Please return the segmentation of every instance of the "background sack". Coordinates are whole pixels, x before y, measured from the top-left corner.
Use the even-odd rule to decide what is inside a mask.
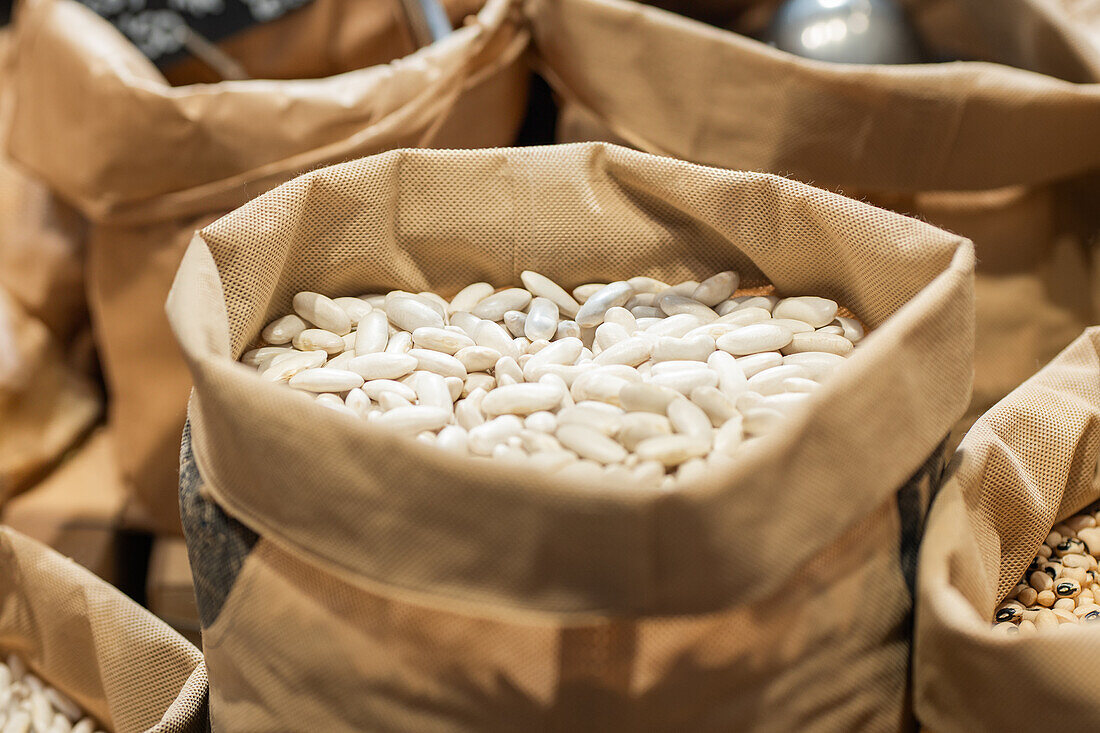
[[[272,191],[202,230],[188,249],[169,300],[169,315],[195,378],[181,470],[181,502],[211,679],[213,720],[221,730],[264,730],[287,720],[309,720],[327,730],[485,731],[895,729],[905,724],[911,574],[925,509],[942,464],[939,445],[969,399],[972,334],[972,248],[968,241],[926,225],[778,177],[706,168],[603,144],[480,151],[397,151],[310,173]],[[234,360],[301,288],[336,294],[429,289],[448,296],[472,281],[512,284],[528,266],[567,286],[643,274],[674,282],[734,267],[747,288],[773,282],[780,292],[821,293],[848,305],[875,331],[787,429],[749,447],[729,474],[674,493],[566,483],[511,466],[462,460],[322,409],[306,396],[264,381]]]
[[[73,203],[91,222],[88,258],[88,290],[97,344],[108,384],[110,418],[121,470],[133,494],[129,520],[134,526],[179,533],[177,498],[179,440],[190,382],[163,315],[163,303],[180,257],[194,230],[298,172],[318,165],[400,146],[476,147],[510,143],[521,121],[528,74],[521,58],[528,36],[512,20],[513,0],[490,0],[475,20],[442,41],[395,62],[319,79],[255,80],[173,87],[114,27],[70,0],[27,0],[16,20],[17,52],[12,73],[16,99],[9,151],[63,198]],[[329,43],[328,26],[305,18],[315,51]],[[347,18],[357,17],[371,2],[346,2],[340,7]]]
[[[34,672],[66,694],[115,733],[150,731],[157,733],[202,733],[208,730],[206,677],[201,652],[114,588],[52,550],[8,528],[0,526],[0,650],[17,653]]]
[[[905,4],[925,39],[946,57],[992,61],[910,66],[852,66],[802,60],[744,36],[624,0],[526,0],[539,67],[565,102],[558,136],[562,141],[617,140],[648,151],[717,166],[767,171],[791,176],[921,218],[973,239],[977,250],[975,380],[973,404],[959,432],[1100,318],[1097,246],[1100,241],[1100,144],[1100,46],[1089,42],[1084,25],[1044,0],[913,0]],[[738,2],[724,8],[762,10],[746,20],[760,27],[775,3]],[[714,15],[708,3],[699,3],[700,14]]]
[[[991,629],[994,609],[1019,580],[1053,525],[1100,498],[1096,464],[1100,451],[1100,328],[1090,328],[1057,358],[977,421],[957,452],[948,478],[929,515],[927,532],[920,556],[914,677],[916,710],[922,723],[940,732],[1005,729],[1032,730],[1065,728],[1094,729],[1100,725],[1096,683],[1100,675],[1100,644],[1094,628],[1075,627],[1026,638],[995,636]]]
[[[86,431],[101,413],[102,399],[91,377],[93,371],[86,307],[82,289],[84,232],[78,214],[57,200],[42,183],[18,171],[6,154],[0,154],[0,505],[41,478]],[[0,32],[0,129],[12,110],[8,78],[10,36]]]

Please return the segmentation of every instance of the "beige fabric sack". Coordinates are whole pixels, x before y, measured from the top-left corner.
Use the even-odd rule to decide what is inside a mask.
[[[41,478],[86,431],[102,412],[102,398],[90,377],[87,314],[82,287],[83,232],[77,213],[56,200],[46,186],[18,171],[6,154],[0,154],[0,505]],[[11,101],[7,83],[9,34],[0,34],[0,128],[9,115]]]
[[[781,177],[706,168],[603,144],[480,151],[397,151],[310,173],[277,188],[202,230],[188,249],[169,300],[168,313],[195,379],[181,469],[181,502],[212,684],[212,714],[219,730],[258,730],[306,720],[323,730],[479,731],[896,730],[905,724],[911,597],[907,584],[929,496],[942,466],[940,444],[969,401],[972,334],[972,247],[966,239]],[[466,461],[324,409],[306,396],[267,382],[235,360],[301,288],[335,294],[431,289],[449,297],[469,282],[516,283],[523,268],[536,269],[566,286],[642,274],[674,282],[733,267],[747,288],[772,283],[783,293],[821,293],[846,304],[874,330],[843,369],[783,431],[746,449],[743,462],[727,476],[670,494],[601,485],[574,485],[510,466]]]
[[[114,732],[201,733],[207,730],[207,680],[200,651],[121,593],[70,560],[11,529],[0,526],[0,651],[17,653],[34,672],[77,702],[85,711]]]
[[[959,432],[1061,350],[1087,326],[1100,321],[1100,256],[1100,172],[1100,46],[1089,43],[1083,23],[1056,11],[1048,0],[910,0],[907,5],[923,36],[952,57],[997,61],[907,66],[855,66],[812,62],[776,50],[747,37],[625,0],[525,0],[540,69],[566,103],[558,133],[561,141],[608,140],[705,164],[779,173],[924,219],[974,240],[977,254],[974,402]],[[761,6],[752,20],[766,19],[771,11]]]
[[[490,0],[474,20],[442,41],[395,62],[319,79],[251,80],[174,87],[112,26],[71,0],[27,0],[16,20],[17,51],[13,72],[16,100],[9,152],[80,210],[91,222],[87,278],[95,334],[109,389],[109,415],[121,469],[133,495],[128,516],[131,524],[164,532],[180,532],[176,498],[179,441],[190,382],[161,310],[176,267],[193,231],[270,187],[315,166],[401,146],[477,147],[510,144],[520,123],[525,102],[527,70],[521,58],[528,36],[513,20],[513,0]],[[328,45],[327,24],[307,22],[314,49]],[[342,12],[352,18],[368,2],[346,2]]]
[[[994,609],[1018,581],[1053,525],[1100,498],[1097,463],[1100,452],[1100,328],[1090,328],[1058,357],[974,423],[956,455],[948,477],[932,509],[920,557],[914,674],[916,710],[921,721],[936,731],[1097,729],[1100,725],[1097,682],[1100,677],[1100,642],[1094,628],[1072,627],[1025,638],[995,636],[991,630]]]

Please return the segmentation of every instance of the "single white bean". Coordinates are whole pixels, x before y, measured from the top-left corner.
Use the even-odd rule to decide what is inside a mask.
[[[707,360],[708,367],[714,371],[719,377],[718,388],[727,398],[734,400],[747,389],[747,378],[740,362],[727,352],[716,350]]]
[[[536,297],[531,301],[524,325],[523,334],[533,342],[540,340],[549,340],[555,337],[559,316],[559,307],[551,300],[544,297]]]
[[[445,450],[463,455],[468,453],[468,435],[466,430],[458,425],[447,425],[441,429],[437,436],[436,445]]]
[[[844,357],[837,354],[822,352],[799,352],[782,357],[782,364],[796,364],[805,368],[809,373],[809,378],[820,381],[828,376],[837,367],[844,363]]]
[[[594,358],[595,363],[600,365],[621,364],[636,366],[647,360],[651,353],[652,345],[649,340],[639,337],[630,337],[605,349]]]
[[[340,354],[344,349],[345,343],[341,336],[326,330],[312,328],[303,330],[293,338],[293,344],[296,349],[303,351],[322,350],[331,355]]]
[[[411,332],[420,327],[431,327],[442,328],[445,324],[444,319],[438,310],[435,304],[411,293],[396,292],[387,294],[385,301],[385,311],[390,322],[403,331]]]
[[[834,322],[842,328],[842,335],[854,344],[858,343],[864,336],[865,332],[861,323],[857,319],[841,316],[837,316]]]
[[[603,322],[607,310],[612,307],[624,305],[634,293],[633,288],[626,281],[616,281],[605,286],[586,299],[575,317],[576,322],[583,327],[594,327]]]
[[[412,358],[416,359],[419,369],[433,372],[445,377],[455,377],[465,380],[467,376],[467,372],[461,361],[451,355],[427,349],[414,348],[409,351],[407,355]]]
[[[673,428],[677,433],[694,436],[709,440],[713,426],[710,419],[701,407],[687,399],[680,397],[670,403],[668,410],[668,416]]]
[[[388,321],[385,311],[375,310],[363,316],[356,327],[355,350],[356,355],[362,355],[370,353],[378,353],[384,351],[389,340]]]
[[[477,317],[492,321],[500,321],[507,311],[520,311],[526,308],[532,299],[531,293],[521,288],[508,288],[488,296],[479,302],[470,312]]]
[[[692,315],[699,319],[701,323],[707,323],[717,320],[719,316],[712,309],[693,299],[676,293],[671,288],[658,298],[657,305],[664,313],[670,315],[687,314]]]
[[[642,441],[636,445],[635,450],[641,460],[646,461],[656,461],[668,467],[677,466],[690,459],[704,456],[710,447],[709,440],[704,440],[697,436],[676,434],[672,435],[652,437]]]
[[[331,332],[339,336],[348,333],[351,329],[351,320],[346,312],[330,298],[319,293],[308,291],[298,292],[293,298],[292,303],[294,311],[305,320],[313,324],[319,329]]]
[[[476,454],[485,456],[492,455],[493,449],[513,436],[517,436],[523,428],[523,421],[515,415],[505,414],[472,428],[468,429],[468,445],[471,452]]]
[[[424,405],[415,405],[406,407],[399,407],[388,411],[381,415],[373,424],[403,435],[412,436],[424,431],[435,431],[443,427],[450,421],[452,416],[450,411],[439,407]]]
[[[535,296],[547,299],[556,305],[559,311],[568,318],[574,318],[581,305],[567,292],[552,280],[534,271],[526,270],[521,273],[520,279],[525,288]]]
[[[467,336],[444,329],[432,327],[421,327],[412,332],[413,344],[419,348],[432,350],[447,354],[452,356],[461,349],[474,346],[474,341]]]
[[[503,317],[503,323],[506,329],[513,338],[523,337],[527,316],[527,314],[516,310],[506,311]]]
[[[626,458],[627,452],[621,445],[597,430],[582,424],[570,423],[560,424],[555,434],[561,445],[575,452],[582,457],[604,464],[618,463]]]
[[[410,332],[401,331],[391,334],[385,348],[384,353],[399,354],[407,354],[412,347],[412,338]]]
[[[787,328],[792,334],[813,332],[815,329],[809,324],[803,321],[787,318],[773,318],[763,323],[781,326]]]
[[[383,352],[381,353],[372,353],[355,357],[349,364],[349,369],[358,374],[365,380],[392,379],[397,379],[411,373],[418,367],[418,361],[415,357],[405,354]]]
[[[737,414],[733,400],[719,388],[711,387],[699,387],[692,390],[690,397],[692,402],[700,407],[709,419],[713,427],[720,428]]]
[[[288,380],[297,374],[308,369],[320,367],[325,363],[328,354],[322,350],[316,350],[306,352],[294,351],[274,361],[261,375],[262,379],[275,382]]]
[[[659,320],[645,329],[646,333],[656,336],[684,337],[689,331],[702,325],[702,321],[696,316],[688,313],[682,313]]]
[[[796,334],[788,344],[780,348],[781,353],[786,355],[809,352],[824,352],[845,356],[854,349],[852,342],[842,336],[831,334],[813,332]]]
[[[825,326],[832,322],[837,314],[838,307],[836,302],[829,299],[813,296],[787,297],[779,301],[775,306],[772,312],[773,318],[789,318],[805,322],[816,328]]]
[[[702,369],[694,369],[657,375],[651,378],[650,383],[655,385],[673,389],[684,395],[689,395],[694,388],[706,386],[718,386],[718,375],[712,370],[704,368]]]
[[[713,338],[704,335],[680,338],[665,336],[658,337],[652,352],[652,361],[657,362],[680,360],[705,361],[715,350],[715,342]]]
[[[716,347],[737,356],[779,350],[791,344],[793,334],[787,329],[781,326],[759,323],[742,327],[720,337],[716,340]]]
[[[415,390],[407,384],[389,379],[372,379],[365,382],[362,388],[363,393],[371,399],[377,401],[380,399],[382,394],[389,392],[397,395],[410,402],[414,401],[417,396]]]
[[[477,282],[469,285],[460,290],[452,299],[448,305],[448,313],[452,314],[451,319],[453,321],[453,314],[457,312],[469,312],[481,301],[493,293],[494,287],[490,284],[486,282]]]
[[[333,302],[343,310],[348,316],[351,322],[352,328],[362,320],[361,319],[373,310],[371,304],[357,297],[345,297],[334,298]]]
[[[625,385],[619,393],[619,401],[624,410],[631,412],[640,411],[662,415],[667,413],[668,405],[675,399],[680,398],[680,393],[672,389],[660,387],[651,383],[638,383]]]
[[[482,411],[488,416],[493,417],[503,414],[528,415],[533,412],[555,409],[562,401],[564,391],[556,386],[538,383],[523,383],[498,388],[488,393],[482,402]]]
[[[800,366],[791,364],[777,366],[763,370],[748,379],[748,386],[750,390],[765,396],[784,392],[783,383],[785,379],[794,377],[807,379],[809,372]]]
[[[725,271],[716,274],[704,280],[696,287],[691,296],[695,300],[709,307],[713,307],[730,297],[737,288],[740,282],[740,278],[737,272],[731,271]]]
[[[261,336],[267,344],[278,345],[290,343],[294,337],[308,328],[308,324],[296,314],[290,314],[274,320],[263,329]]]

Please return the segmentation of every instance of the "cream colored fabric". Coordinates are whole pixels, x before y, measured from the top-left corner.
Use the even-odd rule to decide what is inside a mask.
[[[373,715],[399,730],[496,730],[543,720],[549,730],[595,730],[628,708],[641,730],[722,730],[739,717],[759,729],[834,730],[869,721],[893,727],[903,719],[907,599],[899,566],[896,491],[925,466],[970,399],[973,253],[969,241],[911,220],[775,176],[711,169],[602,144],[484,151],[397,151],[310,173],[270,192],[202,230],[188,249],[169,300],[168,312],[196,381],[189,416],[205,494],[262,536],[207,639],[217,722],[231,731],[265,727],[268,715],[324,721],[329,730],[351,730]],[[730,475],[671,494],[604,486],[575,486],[508,466],[468,462],[323,409],[303,395],[263,381],[235,360],[301,288],[340,294],[428,288],[448,296],[475,280],[509,285],[528,267],[567,285],[644,274],[674,282],[728,268],[740,270],[746,288],[773,282],[780,292],[821,293],[848,305],[874,331],[835,377],[783,431],[747,449]],[[340,697],[360,679],[367,699]],[[770,718],[759,705],[781,700],[783,712]],[[800,604],[812,598],[828,599],[816,613]]]
[[[521,58],[528,35],[515,21],[514,0],[490,0],[472,22],[437,44],[395,61],[318,79],[254,80],[174,87],[112,26],[71,0],[27,0],[16,20],[17,51],[12,73],[16,99],[9,153],[91,220],[87,282],[96,338],[108,383],[112,429],[118,440],[120,465],[134,497],[129,512],[131,523],[165,532],[180,531],[176,496],[178,447],[190,382],[161,310],[181,254],[194,230],[295,174],[317,166],[400,146],[476,147],[509,144],[518,129],[524,107],[528,72]],[[323,31],[312,46],[323,47],[330,41],[325,25],[306,13],[302,30]],[[348,18],[375,12],[365,3],[344,6]],[[363,24],[364,33],[374,34],[372,23]]]
[[[207,682],[201,652],[118,591],[66,558],[9,528],[0,527],[0,651],[18,653],[39,676],[70,696],[99,721],[117,733],[148,731],[155,733],[201,733],[207,729]]]
[[[1100,45],[1089,42],[1085,8],[1070,17],[1048,0],[911,0],[906,6],[928,42],[964,62],[907,66],[852,66],[802,60],[744,36],[625,0],[526,0],[539,67],[565,101],[558,139],[621,141],[644,150],[717,166],[773,172],[827,187],[927,221],[973,239],[977,251],[975,375],[974,400],[959,432],[1061,350],[1087,326],[1100,320],[1100,274],[1096,247],[1100,239],[1100,147]]]
[[[83,273],[83,233],[77,213],[58,201],[42,183],[18,171],[6,154],[0,154],[0,503],[40,479],[87,430],[100,414],[103,400],[89,377],[92,365],[87,352],[87,314],[81,280]],[[10,116],[12,100],[9,87],[10,33],[0,33],[0,129]]]
[[[920,561],[914,675],[916,710],[922,722],[937,731],[1094,729],[1100,725],[1097,684],[1100,673],[1100,645],[1095,628],[1063,628],[1028,638],[994,636],[991,630],[994,609],[1019,579],[1053,525],[1100,498],[1096,464],[1100,453],[1100,328],[1090,328],[1053,361],[977,421],[956,453],[951,473],[930,513]]]

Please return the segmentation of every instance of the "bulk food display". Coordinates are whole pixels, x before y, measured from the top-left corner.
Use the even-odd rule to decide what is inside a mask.
[[[1044,0],[950,0],[910,0],[898,3],[924,50],[924,63],[895,65],[831,63],[792,55],[767,45],[769,26],[783,3],[751,0],[723,4],[655,2],[722,23],[722,29],[628,0],[526,0],[539,70],[562,98],[559,141],[607,140],[703,164],[778,173],[923,219],[974,240],[977,253],[974,403],[955,433],[955,443],[971,423],[1100,318],[1094,260],[1100,236],[1100,152],[1095,132],[1100,126],[1100,44],[1095,43],[1095,10],[1087,3],[1051,3]],[[872,23],[884,1],[819,3],[821,13],[850,13]],[[872,46],[874,39],[845,39],[854,50]],[[806,32],[831,34],[824,22]]]
[[[943,460],[942,442],[969,402],[973,259],[969,241],[933,227],[779,177],[706,168],[603,144],[480,151],[397,151],[310,173],[281,186],[202,230],[190,245],[169,299],[169,317],[196,380],[182,454],[180,497],[211,679],[213,723],[220,730],[268,729],[287,719],[310,720],[326,730],[565,730],[880,729],[905,725],[913,562],[925,510]],[[725,411],[739,400],[746,440],[714,470],[706,470],[738,437]],[[768,556],[766,574],[746,558]]]
[[[1096,705],[1100,644],[1097,637],[1095,584],[1097,539],[1095,505],[1100,496],[1096,465],[1100,454],[1100,329],[1090,328],[1044,368],[979,419],[964,440],[929,515],[920,557],[914,662],[914,701],[917,717],[933,730],[950,732],[1003,727],[1024,730],[1073,726],[1088,730],[1100,724],[1100,710]]]
[[[397,19],[398,4],[330,0],[252,30],[225,48],[253,78],[213,82],[209,70],[188,62],[161,72],[117,28],[72,0],[26,0],[14,20],[15,47],[8,77],[15,99],[7,147],[13,159],[81,212],[88,225],[87,284],[94,334],[107,385],[109,418],[117,459],[130,494],[126,517],[130,526],[165,533],[180,533],[176,494],[179,444],[190,381],[163,315],[163,304],[183,251],[194,230],[270,188],[312,167],[402,146],[475,147],[511,144],[522,120],[528,72],[521,58],[528,39],[511,0],[490,0],[466,23],[455,5],[462,27],[438,42],[416,51]]]
[[[60,554],[8,528],[0,526],[0,660],[0,729],[7,733],[90,733],[99,729],[119,733],[201,733],[208,730],[207,681],[201,652],[127,597]]]

